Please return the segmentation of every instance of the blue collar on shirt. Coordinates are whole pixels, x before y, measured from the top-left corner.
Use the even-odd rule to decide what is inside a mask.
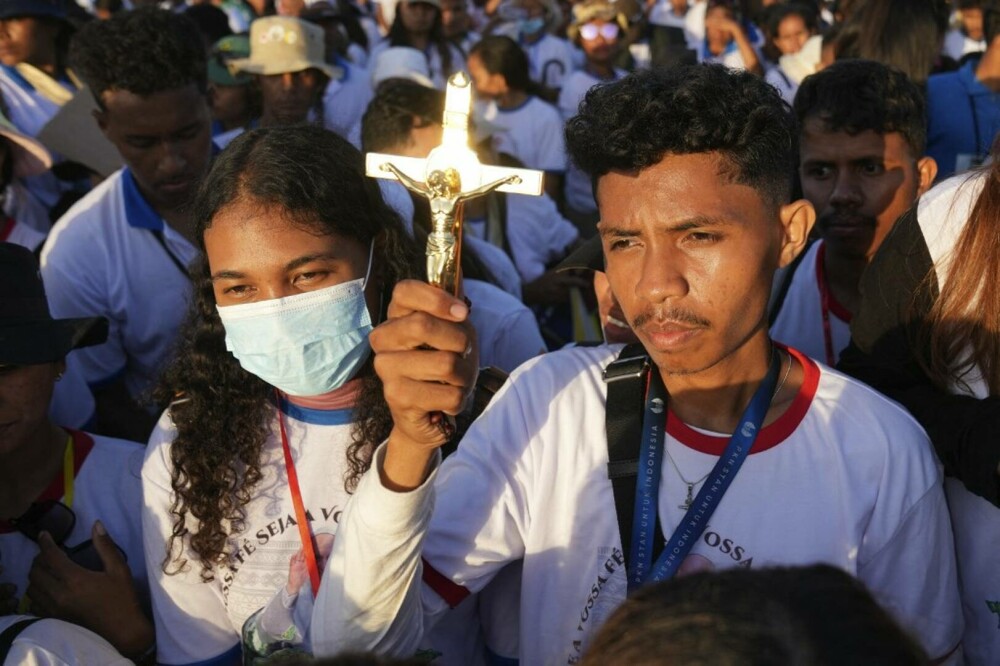
[[[291,403],[282,395],[280,402],[280,410],[291,418],[304,423],[316,425],[347,425],[353,422],[353,409],[349,408],[329,410],[316,409],[304,407]]]
[[[122,173],[123,196],[126,219],[130,226],[158,231],[163,231],[164,223],[161,217],[146,200],[141,193],[129,168],[125,167]]]

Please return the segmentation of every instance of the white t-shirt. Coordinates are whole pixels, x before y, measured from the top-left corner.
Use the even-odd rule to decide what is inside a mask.
[[[824,243],[820,240],[812,244],[798,266],[778,315],[771,329],[771,336],[775,340],[800,350],[812,358],[828,365],[836,364],[841,353],[850,342],[850,312],[838,302],[829,290],[824,268]],[[828,293],[828,304],[827,313],[830,326],[830,339],[834,358],[827,358],[826,337],[823,312],[823,292]]]
[[[558,105],[564,122],[578,114],[579,106],[588,91],[596,85],[621,79],[627,74],[624,70],[616,69],[614,78],[609,81],[597,77],[583,69],[574,72],[565,79],[560,95]],[[564,190],[567,204],[572,210],[582,213],[596,212],[597,208],[594,198],[590,176],[579,169],[569,160]]]
[[[561,215],[552,199],[545,193],[539,196],[508,194],[506,199],[507,205],[506,235],[511,254],[522,283],[529,283],[540,277],[550,265],[563,258],[568,247],[579,238],[579,229]],[[469,229],[481,237],[484,230],[485,220],[469,220]]]
[[[495,286],[478,280],[463,279],[463,287],[466,295],[473,304],[469,317],[477,335],[481,366],[494,366],[509,373],[524,362],[546,351],[546,347],[533,312],[519,300]]]
[[[567,161],[562,118],[555,107],[532,95],[524,103],[514,109],[502,110],[492,101],[484,111],[484,118],[499,128],[493,136],[493,147],[499,152],[507,153],[518,159],[528,168],[560,173],[566,170]]]
[[[985,40],[975,40],[969,37],[959,29],[953,29],[948,32],[944,39],[942,53],[956,61],[960,60],[964,56],[971,53],[985,52],[987,44]]]
[[[181,664],[204,661],[230,652],[239,656],[240,631],[247,618],[270,601],[277,591],[288,583],[289,561],[302,547],[287,479],[277,419],[271,418],[270,433],[261,451],[261,481],[253,491],[252,500],[244,509],[246,530],[230,535],[227,547],[232,556],[229,565],[213,568],[214,581],[201,581],[201,565],[185,540],[183,550],[188,566],[178,575],[165,575],[162,565],[173,526],[171,478],[171,443],[177,434],[168,410],[161,418],[150,439],[142,472],[144,503],[142,519],[157,640],[158,663]],[[351,440],[352,409],[316,410],[283,403],[285,425],[306,512],[312,518],[311,527],[321,551],[330,543],[348,497],[343,484],[346,462],[346,449]],[[299,597],[310,596],[308,589],[301,589]]]
[[[529,75],[532,80],[550,88],[558,89],[562,87],[564,80],[576,67],[576,58],[573,45],[567,40],[546,32],[539,40],[532,44],[521,40],[520,45],[527,55],[529,60]]]
[[[45,619],[35,622],[20,632],[12,645],[4,664],[23,666],[91,666],[97,664],[104,666],[131,666],[133,662],[121,656],[106,640],[82,627],[55,619]],[[21,615],[0,616],[0,633],[19,621],[33,618]]]
[[[192,284],[179,265],[187,267],[198,254],[194,246],[166,223],[143,198],[128,168],[118,171],[73,206],[54,226],[41,254],[41,271],[53,317],[105,316],[109,321],[109,335],[106,343],[81,349],[74,353],[84,380],[92,388],[123,378],[130,395],[138,396],[153,386],[172,350],[179,330],[187,313]],[[63,382],[56,384],[56,400],[79,400],[78,396],[64,394]],[[157,240],[156,231],[163,234],[164,246]]]
[[[337,64],[344,72],[340,79],[331,79],[326,88],[323,99],[324,127],[349,140],[352,128],[359,123],[373,95],[368,74],[363,68],[343,60],[338,60]]]
[[[966,629],[963,641],[967,663],[976,666],[993,666],[1000,657],[1000,569],[997,565],[997,555],[1000,551],[1000,509],[981,497],[968,491],[960,481],[948,477],[945,484],[954,530]],[[939,289],[943,289],[949,277],[953,251],[984,185],[984,175],[971,176],[964,174],[946,180],[921,197],[918,206],[917,218],[936,272]],[[982,399],[989,396],[989,387],[975,369],[963,378],[964,384],[953,382],[950,392]]]
[[[453,453],[419,490],[396,494],[382,487],[377,468],[365,475],[341,519],[342,538],[337,540],[313,614],[313,645],[319,655],[350,648],[407,656],[420,645],[425,630],[470,592],[480,591],[506,563],[522,558],[520,661],[527,664],[576,664],[595,631],[625,599],[626,581],[611,483],[607,477],[603,368],[619,353],[620,345],[554,351],[528,363],[515,372]],[[952,536],[937,463],[925,433],[905,411],[866,386],[792,351],[804,370],[803,388],[782,417],[764,429],[685,564],[686,570],[828,563],[857,576],[931,655],[946,656],[958,645],[962,631]],[[729,437],[696,430],[670,416],[665,447],[688,479],[700,479],[715,465]],[[664,456],[658,510],[667,537],[682,518],[686,489]],[[375,452],[380,466],[385,447]]]
[[[141,599],[147,600],[147,573],[143,550],[140,517],[142,494],[140,474],[144,449],[138,443],[75,431],[69,431],[72,438],[75,475],[73,483],[73,500],[67,502],[62,468],[36,502],[51,500],[61,501],[72,509],[76,517],[74,528],[64,542],[66,546],[72,547],[90,540],[94,522],[100,519],[109,535],[125,555]],[[22,598],[28,584],[28,574],[39,551],[38,545],[6,523],[0,523],[0,583],[13,583],[17,588],[16,595]],[[30,607],[22,606],[23,612],[30,612]]]

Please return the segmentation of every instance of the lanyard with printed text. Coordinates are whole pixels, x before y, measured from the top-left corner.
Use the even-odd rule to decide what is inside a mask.
[[[296,519],[314,596],[318,593],[321,579],[316,554],[314,540],[304,507],[297,475],[292,457],[281,410],[279,408],[277,413],[288,482]],[[281,401],[281,396],[276,392],[279,406]]]
[[[643,422],[643,436],[640,454],[633,523],[632,550],[628,567],[628,590],[632,592],[648,581],[657,582],[671,579],[703,532],[726,491],[752,448],[771,403],[780,367],[780,357],[772,351],[772,357],[767,374],[753,396],[727,446],[667,543],[656,563],[652,564],[652,548],[656,535],[656,523],[663,444],[666,427],[666,391],[655,365],[651,370]]]

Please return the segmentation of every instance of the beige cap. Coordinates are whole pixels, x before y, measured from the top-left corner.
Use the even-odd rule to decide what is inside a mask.
[[[573,19],[567,30],[567,35],[571,41],[575,41],[579,34],[580,26],[597,19],[618,23],[622,30],[628,29],[628,19],[614,1],[598,0],[590,0],[573,5]]]
[[[245,72],[253,74],[270,75],[299,72],[312,68],[318,69],[331,78],[338,79],[344,74],[341,69],[325,62],[324,32],[322,28],[293,17],[281,16],[272,16],[255,20],[250,27],[250,57],[229,61],[229,68],[235,72]]]

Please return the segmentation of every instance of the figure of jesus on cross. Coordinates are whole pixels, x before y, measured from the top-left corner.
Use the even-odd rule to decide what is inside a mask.
[[[396,179],[410,190],[427,198],[430,204],[432,225],[426,248],[428,282],[457,295],[462,233],[462,202],[485,195],[494,190],[539,196],[542,190],[542,172],[482,165],[469,146],[468,128],[471,99],[471,81],[462,71],[450,77],[446,95],[442,143],[423,159],[371,153],[367,155],[366,170],[368,176]]]

